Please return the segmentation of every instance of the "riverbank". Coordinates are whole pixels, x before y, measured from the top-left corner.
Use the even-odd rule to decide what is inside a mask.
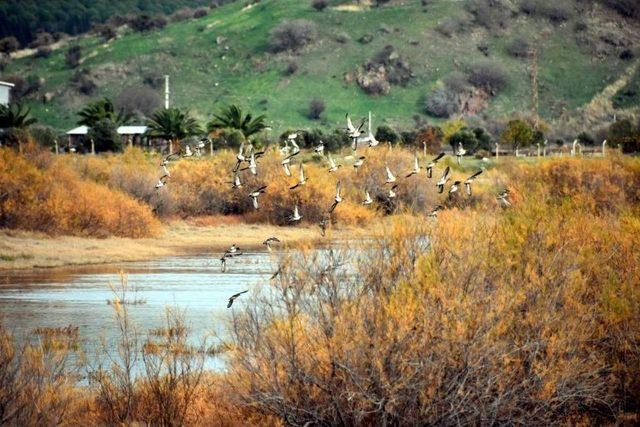
[[[62,266],[99,264],[146,260],[188,253],[210,251],[213,256],[234,244],[247,249],[264,249],[262,243],[267,237],[276,236],[285,244],[313,243],[321,239],[318,228],[314,226],[283,227],[259,224],[243,224],[232,218],[185,221],[175,221],[165,225],[160,237],[136,239],[111,237],[103,239],[68,236],[50,236],[40,233],[4,229],[0,229],[0,270],[58,267]]]

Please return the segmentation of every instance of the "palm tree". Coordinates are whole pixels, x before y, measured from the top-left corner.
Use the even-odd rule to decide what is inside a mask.
[[[89,104],[77,113],[81,118],[77,123],[80,125],[85,125],[92,128],[97,123],[106,119],[110,120],[117,126],[129,124],[134,116],[131,112],[121,109],[117,111],[112,101],[107,98],[105,98]]]
[[[182,112],[176,108],[158,110],[152,114],[151,118],[147,122],[148,129],[146,134],[153,137],[159,137],[168,140],[170,144],[169,151],[173,152],[173,143],[178,143],[181,139],[201,133],[201,129],[196,120],[187,113]]]
[[[0,105],[0,128],[5,129],[13,128],[24,129],[37,122],[37,119],[30,117],[30,107],[25,107],[21,104],[12,104],[10,105]]]
[[[266,128],[265,115],[261,115],[254,118],[253,119],[252,114],[248,113],[245,116],[243,112],[237,105],[230,105],[222,110],[219,114],[215,114],[212,120],[207,125],[208,132],[212,132],[219,129],[232,129],[239,130],[244,136],[246,138],[263,130]]]

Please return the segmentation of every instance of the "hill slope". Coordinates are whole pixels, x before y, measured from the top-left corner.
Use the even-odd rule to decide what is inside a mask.
[[[265,112],[274,130],[304,126],[337,126],[348,110],[358,117],[373,109],[376,125],[386,122],[398,126],[411,126],[417,113],[430,121],[438,120],[422,115],[422,96],[449,74],[485,58],[479,46],[504,67],[508,77],[506,87],[488,102],[483,116],[499,118],[531,110],[530,61],[507,53],[516,38],[524,38],[538,48],[539,113],[547,121],[582,113],[580,109],[639,64],[632,47],[640,45],[640,29],[637,21],[627,20],[599,4],[567,1],[568,15],[560,22],[536,13],[522,13],[519,3],[507,1],[508,11],[498,25],[484,26],[457,2],[433,0],[423,7],[420,1],[392,1],[381,7],[356,6],[334,1],[322,12],[315,11],[306,0],[263,0],[255,4],[239,2],[212,10],[205,18],[166,25],[164,29],[148,33],[125,31],[116,39],[105,43],[93,35],[79,39],[84,58],[80,68],[86,69],[98,88],[90,97],[80,94],[70,82],[76,70],[68,69],[64,60],[66,48],[56,49],[49,58],[23,58],[14,60],[4,71],[2,78],[12,75],[44,77],[43,86],[29,103],[39,121],[61,130],[76,124],[76,111],[91,99],[104,96],[115,98],[126,88],[144,85],[165,74],[172,75],[172,105],[188,108],[202,121],[225,103],[238,103],[257,112]],[[358,68],[389,44],[409,63],[413,76],[405,86],[393,85],[386,96],[367,95],[353,79]],[[314,42],[295,53],[268,53],[269,31],[286,19],[307,19],[316,23],[319,30]],[[310,99],[323,98],[327,106],[321,122],[306,118]],[[452,20],[465,24],[448,36],[443,35],[441,28]],[[291,76],[285,70],[293,60],[299,68]],[[38,98],[46,92],[53,99],[44,105]],[[357,41],[365,35],[373,36],[369,44]]]

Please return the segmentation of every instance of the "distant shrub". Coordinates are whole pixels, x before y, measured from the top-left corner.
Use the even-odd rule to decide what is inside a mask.
[[[317,35],[317,28],[316,24],[310,21],[302,19],[296,20],[284,21],[270,31],[268,43],[269,47],[272,52],[280,52],[290,50],[295,51],[313,42]]]
[[[0,52],[9,54],[19,49],[20,48],[20,44],[17,38],[12,36],[11,36],[0,39]]]
[[[78,67],[81,61],[82,51],[81,47],[78,45],[73,45],[68,48],[65,57],[65,61],[66,65],[70,68],[74,68]]]
[[[604,4],[613,9],[617,11],[624,16],[632,18],[640,18],[640,3],[636,0],[603,0]]]
[[[35,54],[33,55],[37,58],[46,58],[50,57],[52,53],[52,49],[48,46],[42,46],[37,49]]]
[[[501,0],[469,0],[464,7],[472,14],[475,23],[486,28],[491,29],[498,27],[502,27],[506,26],[506,19],[508,18],[509,12],[508,6]]]
[[[14,102],[18,102],[24,98],[37,92],[42,86],[44,80],[35,75],[29,75],[25,77],[21,75],[12,75],[3,77],[3,80],[15,84],[11,91],[11,100]]]
[[[179,9],[171,15],[170,20],[174,22],[179,22],[187,20],[193,17],[194,15],[194,11],[192,8],[188,7],[184,7],[184,8]]]
[[[89,130],[87,137],[89,141],[93,140],[96,152],[115,151],[122,151],[122,142],[117,130],[117,126],[111,119],[103,119],[95,123]]]
[[[486,60],[473,63],[466,67],[466,71],[469,82],[476,87],[481,88],[485,90],[492,95],[495,95],[506,86],[508,79],[507,74],[503,66],[499,63],[487,60]]]
[[[58,134],[53,128],[45,126],[38,125],[30,127],[29,132],[35,142],[39,145],[48,149],[50,149],[54,147],[56,139],[58,138]]]
[[[640,71],[636,71],[625,85],[616,92],[612,98],[613,107],[617,109],[629,108],[638,105],[640,102]]]
[[[162,106],[162,100],[157,91],[145,86],[136,86],[123,89],[118,95],[115,101],[116,108],[135,113],[146,117],[150,117],[151,113]]]
[[[364,44],[368,44],[372,42],[374,38],[373,34],[369,33],[362,35],[358,40],[359,43]]]
[[[198,8],[194,11],[193,16],[194,19],[198,19],[204,17],[208,15],[209,11],[208,9],[204,7],[199,7],[201,8]]]
[[[571,5],[564,2],[560,2],[555,0],[522,0],[520,4],[520,9],[524,14],[535,15],[545,17],[553,22],[557,23],[566,21],[572,16],[573,12]]]
[[[82,69],[75,72],[71,79],[72,86],[80,93],[89,96],[94,94],[96,89],[97,89],[97,85],[91,76],[88,69]]]
[[[93,32],[101,37],[105,42],[113,39],[117,37],[117,29],[114,25],[110,24],[96,24],[93,28]]]
[[[634,59],[635,57],[633,50],[629,49],[624,49],[620,52],[619,57],[622,60],[629,61]]]
[[[400,139],[399,135],[394,129],[389,126],[385,125],[380,125],[376,130],[375,136],[378,141],[385,142],[394,143],[399,141]]]
[[[325,101],[319,98],[315,98],[309,103],[309,108],[308,117],[313,120],[319,120],[323,112],[324,112],[326,108]]]
[[[166,18],[159,16],[153,17],[149,15],[145,14],[141,14],[129,19],[127,23],[134,31],[139,32],[146,32],[151,30],[164,28],[166,26],[167,22]]]
[[[30,48],[35,49],[39,47],[45,46],[49,46],[55,42],[53,35],[47,32],[39,31],[36,35],[34,39],[29,45]]]
[[[425,113],[432,116],[442,118],[447,118],[455,114],[459,111],[459,105],[457,93],[445,86],[440,86],[435,88],[428,94],[424,97],[423,104],[423,108]]]
[[[313,8],[317,10],[318,11],[323,11],[328,5],[328,1],[326,0],[313,0],[311,4]]]
[[[455,34],[463,31],[468,27],[468,22],[465,18],[461,17],[447,17],[440,22],[436,27],[436,31],[443,35],[447,37],[451,37]]]
[[[347,43],[351,40],[350,36],[346,33],[345,32],[341,32],[336,35],[335,39],[338,43],[342,44],[346,44]]]
[[[294,60],[292,60],[287,63],[287,65],[284,70],[284,74],[287,76],[290,76],[294,74],[298,71],[299,67],[298,62]]]
[[[530,45],[527,39],[523,36],[518,36],[513,39],[507,44],[506,49],[507,53],[512,56],[518,58],[525,58],[529,56]]]
[[[455,93],[459,94],[467,91],[471,88],[466,76],[462,73],[456,71],[449,74],[443,78],[443,82],[445,86]]]

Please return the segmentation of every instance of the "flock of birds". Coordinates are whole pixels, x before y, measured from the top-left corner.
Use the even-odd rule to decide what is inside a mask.
[[[368,122],[368,131],[364,131],[365,118],[356,127],[347,113],[345,130],[351,140],[351,147],[355,159],[352,165],[356,173],[364,164],[367,157],[358,154],[358,149],[365,144],[371,148],[381,144],[373,135],[370,115]],[[234,189],[241,189],[243,185],[240,172],[249,171],[254,177],[258,175],[258,161],[266,152],[257,150],[249,143],[247,150],[243,142],[238,151],[233,169],[233,179],[227,183]],[[206,139],[199,141],[193,151],[189,145],[185,145],[184,151],[168,154],[159,165],[164,171],[155,187],[157,191],[166,185],[171,175],[167,167],[171,161],[184,157],[200,156]],[[292,177],[292,161],[301,151],[297,141],[301,133],[295,131],[285,138],[284,145],[280,150],[282,157],[281,164],[284,176]],[[447,191],[448,200],[464,186],[467,196],[472,196],[472,185],[475,179],[485,171],[481,168],[464,180],[452,180]],[[335,195],[331,204],[319,222],[320,232],[324,236],[332,214],[339,204],[343,201],[341,180],[336,182]],[[386,179],[383,185],[389,186],[385,196],[390,200],[397,198],[398,176],[386,164],[385,168]],[[325,154],[325,144],[321,141],[312,151],[326,158],[329,173],[335,173],[342,165],[337,163],[330,153]],[[451,169],[448,165],[435,183],[439,194],[443,194],[447,186],[452,179]],[[220,259],[222,272],[226,272],[226,260],[242,255],[240,248],[235,244],[222,254]],[[266,192],[267,184],[251,190],[248,194],[255,210],[260,209],[259,197]],[[446,155],[443,151],[425,165],[426,177],[432,180],[435,167]],[[304,186],[308,180],[302,161],[299,161],[298,181],[288,189],[294,191]],[[413,168],[405,175],[405,179],[420,175],[422,168],[418,155],[414,155]],[[505,189],[498,194],[496,198],[503,208],[510,207],[509,190]],[[291,215],[287,218],[290,223],[298,223],[303,217],[297,201]],[[263,243],[269,251],[281,241],[276,237],[269,237]],[[461,143],[454,152],[459,166],[466,151]],[[369,190],[365,188],[361,205],[370,205],[374,203]],[[428,213],[428,217],[436,219],[439,211],[444,209],[443,204],[438,204]],[[244,291],[230,296],[227,306],[229,309],[235,300],[248,291]],[[277,271],[272,278],[277,277]]]

